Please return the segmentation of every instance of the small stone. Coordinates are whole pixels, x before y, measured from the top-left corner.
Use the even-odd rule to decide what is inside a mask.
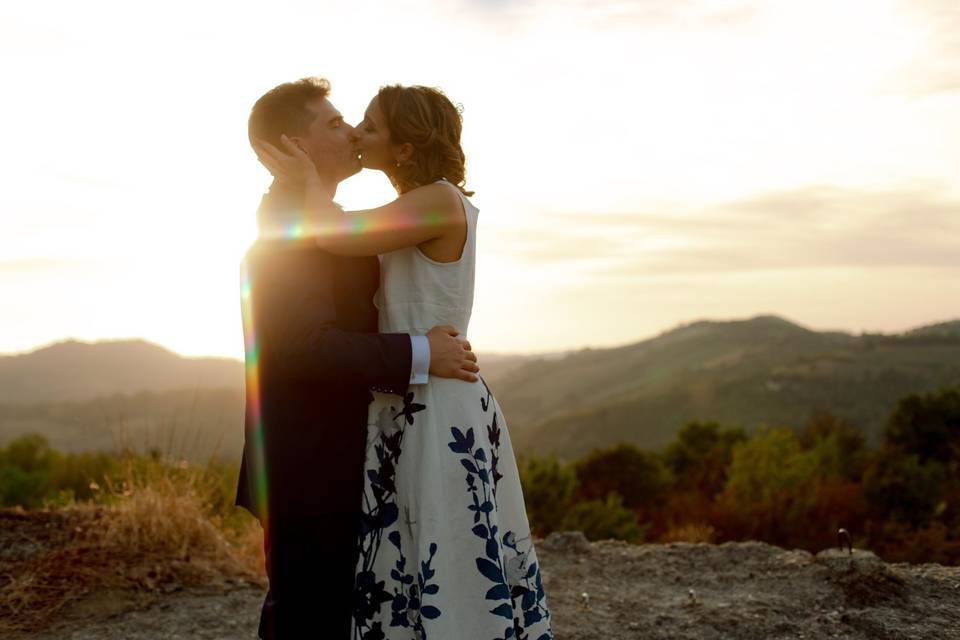
[[[582,532],[576,531],[572,532],[554,532],[548,535],[540,545],[540,548],[561,553],[573,553],[580,554],[589,552],[591,548],[590,543]]]

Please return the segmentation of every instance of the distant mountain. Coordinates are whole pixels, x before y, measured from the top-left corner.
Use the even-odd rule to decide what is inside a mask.
[[[902,395],[960,384],[960,335],[942,329],[959,326],[960,321],[920,328],[902,335],[854,335],[837,332],[815,332],[773,315],[732,322],[697,322],[676,328],[650,340],[619,348],[575,352],[560,360],[527,362],[490,384],[501,405],[515,446],[522,452],[553,453],[565,458],[574,458],[596,448],[627,441],[654,450],[666,445],[686,422],[693,420],[714,420],[752,430],[762,424],[800,428],[816,410],[826,410],[854,422],[875,445],[892,407]]]
[[[960,320],[956,320],[930,325],[909,331],[904,335],[911,336],[925,336],[948,337],[960,337]]]
[[[63,402],[26,405],[22,404],[0,405],[0,447],[18,436],[34,433],[43,434],[55,449],[66,452],[131,449],[144,452],[154,449],[171,458],[202,462],[215,455],[229,461],[238,461],[242,450],[244,407],[242,389],[198,389],[155,392],[145,391],[129,394],[117,394],[79,402]]]
[[[180,389],[219,388],[242,389],[244,372],[242,363],[235,359],[221,358],[186,358],[149,342],[136,340],[89,343],[74,341],[61,342],[26,354],[0,357],[0,404],[16,403],[23,404],[88,400],[96,397],[121,393],[135,393],[148,390],[158,392]]]
[[[570,459],[604,446],[626,441],[652,450],[664,446],[689,420],[712,420],[753,430],[762,424],[800,428],[816,410],[827,410],[854,423],[876,444],[892,407],[902,395],[960,384],[960,321],[945,322],[895,335],[815,332],[774,315],[733,322],[699,321],[683,325],[653,338],[627,346],[539,356],[480,355],[483,377],[497,395],[515,447],[522,453],[551,453]],[[0,357],[0,446],[22,433],[45,433],[58,449],[74,451],[112,447],[125,440],[141,449],[152,447],[191,459],[203,459],[215,450],[231,460],[240,454],[243,413],[243,363],[229,359],[189,359],[143,341],[90,344],[66,342],[23,355]]]
[[[566,356],[569,352],[546,353],[533,355],[523,354],[507,354],[478,352],[478,360],[481,370],[481,374],[486,381],[503,379],[508,374],[527,363],[535,361],[546,361],[555,360]]]
[[[202,461],[214,453],[229,460],[237,460],[242,446],[243,424],[243,362],[227,358],[187,358],[144,340],[87,343],[70,340],[44,347],[25,354],[0,356],[0,446],[21,435],[40,432],[60,451],[111,450],[127,445],[143,451],[154,448],[172,456]],[[496,379],[530,359],[555,356],[492,354],[481,356],[484,373]]]

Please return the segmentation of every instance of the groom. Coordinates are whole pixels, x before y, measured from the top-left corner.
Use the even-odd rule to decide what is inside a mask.
[[[377,333],[377,311],[371,302],[379,283],[379,260],[375,257],[340,257],[325,252],[307,238],[297,238],[296,225],[303,198],[300,187],[273,183],[257,211],[261,229],[280,225],[290,230],[286,238],[260,236],[244,259],[243,308],[247,374],[245,444],[236,501],[259,518],[265,534],[266,568],[270,586],[261,613],[259,636],[264,639],[349,638],[355,564],[357,560],[366,438],[366,421],[371,389],[403,395],[410,385],[426,383],[429,375],[475,381],[479,370],[469,344],[459,340],[453,327],[435,327],[425,336]],[[351,139],[352,130],[328,99],[330,87],[325,79],[308,78],[275,87],[256,102],[249,117],[249,135],[279,145],[280,134],[286,134],[310,155],[325,184],[335,185],[361,170]]]

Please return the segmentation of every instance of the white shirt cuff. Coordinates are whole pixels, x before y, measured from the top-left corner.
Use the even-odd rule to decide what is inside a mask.
[[[429,342],[427,336],[417,335],[411,335],[412,360],[410,384],[427,384],[429,379],[429,369],[431,356]]]

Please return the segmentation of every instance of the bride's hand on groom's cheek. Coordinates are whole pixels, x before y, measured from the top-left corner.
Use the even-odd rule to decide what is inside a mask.
[[[283,134],[280,141],[286,151],[281,150],[267,141],[257,138],[253,139],[252,144],[258,159],[278,182],[293,184],[302,184],[311,179],[318,179],[316,169],[309,155],[296,143]]]

